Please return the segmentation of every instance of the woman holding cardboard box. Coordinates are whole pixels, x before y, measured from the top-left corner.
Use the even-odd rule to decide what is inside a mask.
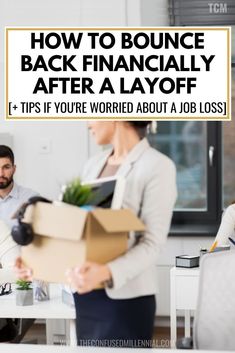
[[[125,177],[126,185],[123,207],[132,209],[145,225],[146,231],[136,239],[133,235],[129,240],[129,248],[126,254],[104,265],[87,261],[81,266],[68,270],[68,280],[72,287],[76,289],[74,297],[78,320],[77,331],[78,345],[96,345],[142,347],[151,346],[151,341],[156,310],[155,295],[158,291],[156,267],[159,251],[165,243],[169,229],[174,205],[176,198],[176,173],[174,164],[170,159],[156,150],[151,148],[145,136],[147,128],[151,123],[147,121],[112,121],[106,122],[94,121],[89,123],[89,127],[98,145],[112,144],[112,148],[104,151],[89,160],[84,169],[82,179],[86,181],[101,177],[117,175]],[[26,272],[18,260],[18,275],[25,276]],[[104,289],[94,289],[102,283],[106,283]]]

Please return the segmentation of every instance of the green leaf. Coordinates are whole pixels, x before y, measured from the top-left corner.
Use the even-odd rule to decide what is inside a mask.
[[[86,185],[82,185],[80,179],[76,179],[72,181],[66,186],[66,187],[64,192],[62,201],[69,204],[77,206],[82,206],[89,203],[90,200],[91,202],[92,196],[92,188]]]
[[[18,285],[17,289],[20,290],[28,290],[32,289],[31,287],[31,283],[30,281],[26,281],[21,279],[18,279],[16,282],[17,286]]]

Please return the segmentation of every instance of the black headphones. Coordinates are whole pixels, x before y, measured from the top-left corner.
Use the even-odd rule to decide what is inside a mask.
[[[37,196],[30,198],[27,203],[23,204],[22,206],[17,213],[17,217],[18,223],[17,225],[13,226],[11,233],[12,236],[15,242],[20,245],[24,246],[29,244],[33,241],[34,235],[33,229],[31,224],[22,222],[26,210],[29,205],[33,205],[39,202],[51,203],[53,202],[45,198]]]

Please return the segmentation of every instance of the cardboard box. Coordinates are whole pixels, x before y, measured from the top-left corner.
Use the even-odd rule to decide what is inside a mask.
[[[66,283],[65,271],[70,268],[83,263],[87,260],[101,263],[105,263],[125,253],[127,249],[128,232],[133,231],[143,231],[145,228],[142,222],[136,217],[132,211],[125,209],[120,210],[98,209],[88,212],[80,208],[62,203],[50,204],[39,202],[35,205],[27,208],[24,221],[32,223],[33,228],[35,235],[33,243],[27,246],[22,247],[22,258],[26,266],[32,268],[35,279],[46,280],[44,281]]]

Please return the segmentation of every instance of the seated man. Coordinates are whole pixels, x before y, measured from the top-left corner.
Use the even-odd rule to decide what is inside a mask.
[[[13,151],[8,146],[0,145],[0,262],[4,269],[0,270],[0,283],[14,281],[10,267],[13,266],[15,258],[19,255],[19,246],[14,243],[11,236],[11,229],[16,221],[11,218],[16,211],[23,203],[27,202],[29,198],[37,195],[37,193],[32,190],[16,184],[13,178],[16,170]],[[13,320],[0,319],[0,342],[12,340],[16,335],[16,332]],[[22,327],[22,334],[18,336],[16,342],[20,341],[28,329],[32,324],[34,320],[23,320]]]
[[[13,178],[16,170],[16,166],[14,163],[14,156],[13,152],[9,147],[4,145],[0,145],[0,219],[4,221],[11,228],[15,221],[11,219],[15,211],[24,203],[30,198],[39,194],[30,189],[21,186],[15,183]]]

